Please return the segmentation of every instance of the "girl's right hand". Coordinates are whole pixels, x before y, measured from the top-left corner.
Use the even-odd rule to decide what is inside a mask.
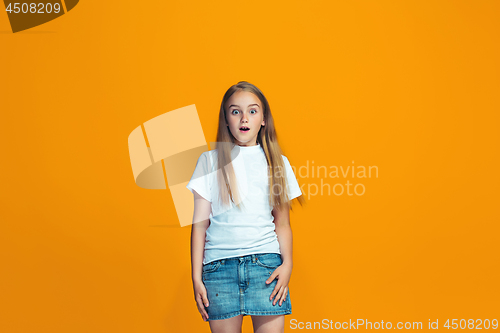
[[[208,320],[208,315],[204,307],[208,307],[209,305],[206,288],[201,280],[198,280],[193,282],[193,286],[195,295],[195,299],[197,304],[198,310],[202,316],[203,320],[206,321]]]

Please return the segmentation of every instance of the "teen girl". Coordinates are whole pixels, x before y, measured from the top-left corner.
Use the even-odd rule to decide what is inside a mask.
[[[282,155],[268,101],[258,88],[248,82],[242,81],[228,89],[223,98],[220,109],[216,149],[202,153],[187,187],[194,195],[194,212],[191,239],[192,276],[195,299],[202,318],[210,323],[211,332],[241,332],[243,315],[251,315],[255,333],[284,332],[284,316],[292,313],[288,284],[292,270],[292,233],[289,220],[290,201],[297,197],[301,206],[304,199],[288,159]]]

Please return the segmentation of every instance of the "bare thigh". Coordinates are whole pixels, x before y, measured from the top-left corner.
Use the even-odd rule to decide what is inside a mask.
[[[242,325],[243,315],[239,315],[234,317],[226,319],[220,320],[209,320],[210,329],[212,333],[241,333],[242,327]]]
[[[285,315],[270,315],[268,316],[251,316],[254,330],[254,333],[284,333],[284,320]]]

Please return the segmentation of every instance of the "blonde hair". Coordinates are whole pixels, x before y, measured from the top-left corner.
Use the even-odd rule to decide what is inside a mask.
[[[266,121],[265,126],[261,126],[256,139],[264,151],[268,167],[269,191],[269,203],[270,207],[276,207],[280,210],[284,208],[292,209],[287,190],[287,183],[286,170],[282,156],[282,151],[279,145],[273,119],[268,101],[261,91],[251,83],[244,81],[240,81],[228,89],[224,95],[222,100],[220,109],[216,143],[218,166],[224,166],[217,168],[217,177],[219,192],[219,200],[223,205],[228,206],[230,199],[234,204],[236,200],[240,204],[235,204],[240,210],[242,203],[240,198],[233,166],[231,162],[231,152],[236,144],[235,139],[228,127],[227,123],[225,104],[234,93],[238,91],[245,91],[253,93],[262,103],[263,113],[263,119]],[[303,194],[296,199],[301,206],[304,202]],[[273,190],[276,186],[281,190],[276,194]]]

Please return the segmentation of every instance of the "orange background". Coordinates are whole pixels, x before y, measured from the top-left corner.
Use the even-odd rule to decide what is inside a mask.
[[[500,3],[496,1],[288,1],[284,2],[254,1],[162,1],[134,2],[86,0],[60,18],[24,32],[12,34],[5,11],[0,13],[1,65],[0,107],[2,116],[1,267],[0,332],[210,332],[197,311],[192,290],[190,264],[190,227],[180,228],[169,191],[141,189],[134,183],[126,139],[133,129],[153,117],[190,104],[196,104],[207,142],[215,140],[218,110],[225,89],[242,79],[256,84],[268,97],[282,148],[294,167],[310,164],[329,166],[378,166],[379,178],[351,179],[351,183],[363,182],[367,190],[363,196],[312,195],[290,215],[294,239],[294,268],[290,284],[293,315],[286,316],[285,331],[291,331],[289,320],[306,321],[365,319],[375,322],[422,321],[426,330],[428,319],[439,320],[441,327],[446,319],[499,319],[499,173]],[[319,184],[320,178],[297,178],[300,185]],[[243,332],[251,331],[251,319],[246,316]],[[331,184],[346,183],[346,179],[324,179]]]

